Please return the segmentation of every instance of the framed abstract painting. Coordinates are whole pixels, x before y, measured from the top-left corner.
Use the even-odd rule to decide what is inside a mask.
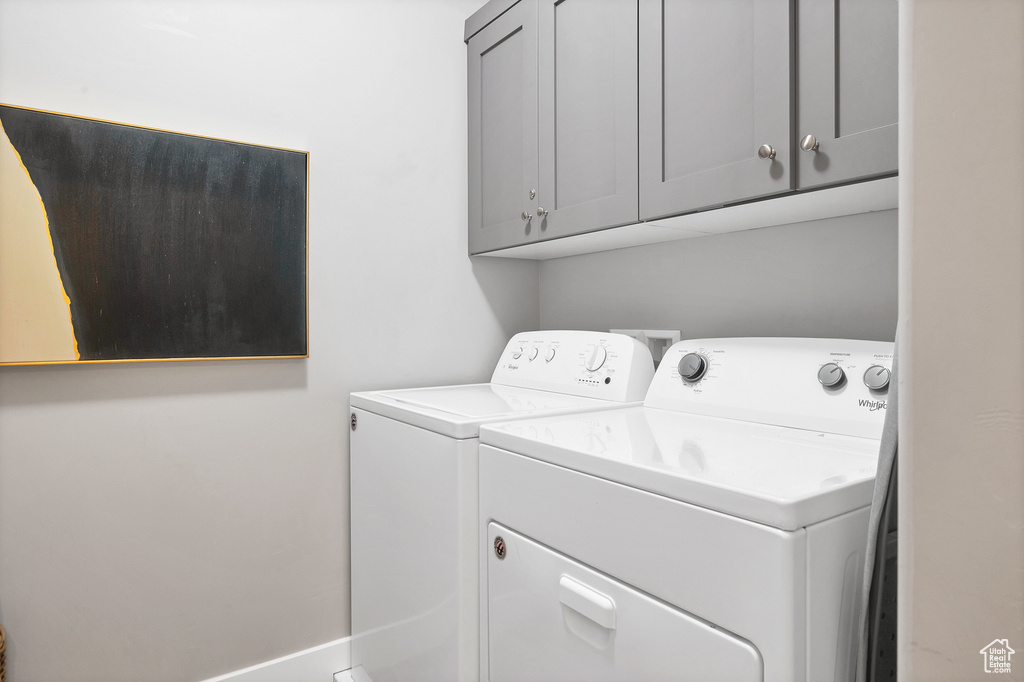
[[[209,138],[0,104],[0,365],[21,364],[287,357],[308,357],[308,153]]]

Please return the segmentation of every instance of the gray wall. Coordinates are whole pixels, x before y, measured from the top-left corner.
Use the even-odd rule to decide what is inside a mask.
[[[897,211],[893,210],[811,222],[746,231],[545,261],[540,266],[540,319],[542,328],[610,329],[615,328],[680,329],[684,339],[729,336],[794,336],[893,340],[897,313]]]
[[[8,631],[8,671],[11,682],[199,680],[342,638],[349,632],[347,395],[353,390],[486,380],[509,334],[538,326],[536,264],[498,260],[471,262],[466,256],[466,60],[461,28],[480,0],[345,0],[160,2],[0,0],[0,101],[154,127],[310,151],[310,356],[309,360],[169,363],[0,369],[0,620]]]

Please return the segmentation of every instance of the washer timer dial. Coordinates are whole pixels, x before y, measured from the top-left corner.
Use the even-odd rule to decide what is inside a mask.
[[[607,351],[605,347],[600,345],[596,345],[586,360],[585,365],[587,371],[594,372],[601,368],[604,364],[607,358]]]

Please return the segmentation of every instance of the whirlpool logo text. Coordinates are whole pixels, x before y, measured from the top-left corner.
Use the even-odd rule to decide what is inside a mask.
[[[861,399],[859,402],[859,406],[868,408],[870,411],[885,410],[887,407],[887,402],[875,400]]]

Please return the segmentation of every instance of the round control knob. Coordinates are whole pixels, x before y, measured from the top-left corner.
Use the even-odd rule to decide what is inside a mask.
[[[890,378],[890,370],[880,365],[873,365],[866,370],[863,379],[865,384],[870,390],[879,391],[886,390],[889,384]]]
[[[529,352],[528,355],[529,360],[532,361],[536,359],[538,355],[539,351],[539,349],[535,347],[532,347]]]
[[[518,359],[523,355],[524,349],[521,347],[516,347],[518,348],[513,349],[512,354],[513,359]]]
[[[549,347],[546,352],[545,357],[545,361],[548,362],[552,361],[556,353],[556,349],[553,347]]]
[[[593,372],[601,368],[605,362],[607,357],[607,351],[604,346],[596,345],[586,361],[585,366],[588,371]]]
[[[701,379],[706,373],[708,366],[706,358],[698,353],[688,353],[683,356],[678,365],[678,372],[683,380],[689,382],[695,382]]]
[[[839,388],[845,381],[845,374],[842,368],[837,363],[827,363],[820,368],[818,374],[818,381],[826,388]]]

